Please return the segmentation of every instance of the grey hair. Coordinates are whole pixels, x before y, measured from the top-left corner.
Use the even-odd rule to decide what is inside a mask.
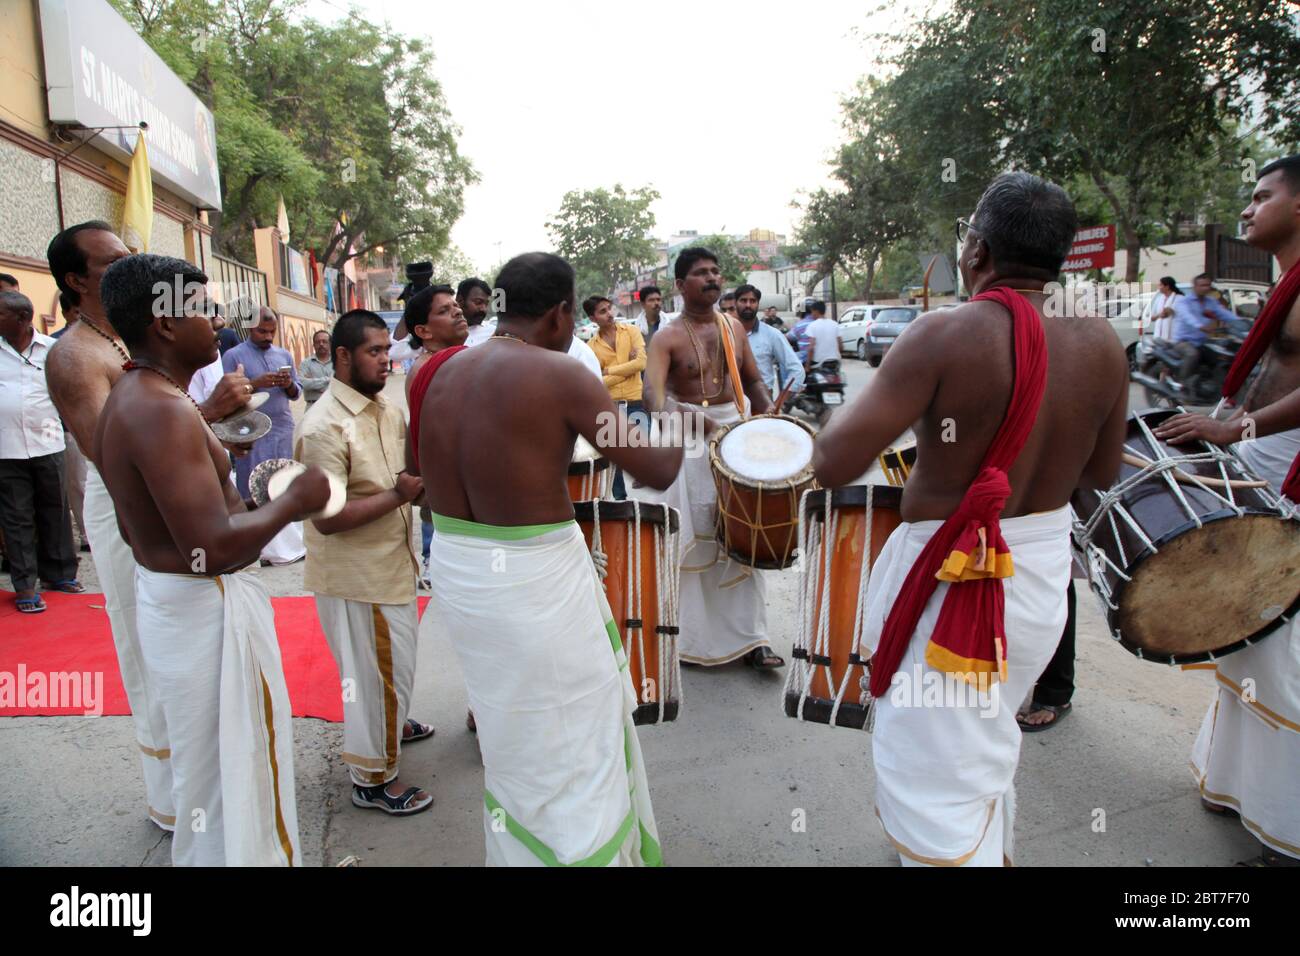
[[[1068,254],[1079,225],[1073,202],[1059,185],[1025,172],[1010,172],[998,176],[987,188],[978,203],[972,224],[973,229],[988,245],[997,272],[1036,275],[1051,279],[1056,278]]]
[[[33,305],[27,296],[16,290],[0,291],[0,310],[8,311],[20,316],[25,315],[29,318],[33,316],[34,312]]]
[[[100,295],[107,318],[127,346],[142,342],[154,316],[178,314],[192,295],[207,287],[208,277],[196,266],[182,259],[151,254],[136,254],[117,260],[105,272],[101,280]]]

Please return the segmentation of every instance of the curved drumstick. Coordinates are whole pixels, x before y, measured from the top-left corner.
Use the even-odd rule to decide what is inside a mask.
[[[793,388],[794,382],[794,378],[792,377],[783,388],[771,407],[770,414],[776,415],[780,414],[785,402]]]
[[[1238,489],[1246,489],[1268,487],[1268,482],[1260,480],[1238,480],[1230,479],[1226,483],[1220,478],[1201,476],[1192,476],[1178,468],[1172,470],[1173,476],[1179,483],[1213,485]],[[1131,451],[1126,450],[1122,456],[1123,462],[1139,468],[1144,468],[1156,463],[1151,460]]]

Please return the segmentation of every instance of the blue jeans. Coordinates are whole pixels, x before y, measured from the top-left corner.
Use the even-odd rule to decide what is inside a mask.
[[[429,559],[431,548],[431,543],[434,532],[432,521],[421,521],[422,545],[422,556],[425,561]]]
[[[615,403],[623,408],[630,422],[649,435],[650,422],[641,400]],[[623,500],[627,498],[623,471],[620,467],[616,471],[612,487],[613,497],[617,500]]]

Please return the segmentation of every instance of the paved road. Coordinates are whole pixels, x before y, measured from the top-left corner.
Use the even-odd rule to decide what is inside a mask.
[[[782,676],[729,666],[684,669],[684,706],[678,722],[640,730],[666,861],[676,865],[897,865],[871,811],[874,782],[867,734],[788,720],[781,710]],[[1091,595],[1080,591],[1075,713],[1057,729],[1025,738],[1019,774],[1016,850],[1019,865],[1225,865],[1257,854],[1256,844],[1240,826],[1201,811],[1188,766],[1188,753],[1212,690],[1209,677],[1139,661],[1110,640]],[[310,719],[295,719],[295,764],[301,836],[306,863],[331,865],[354,855],[365,865],[479,865],[483,862],[482,777],[475,738],[464,729],[465,693],[456,659],[444,641],[421,647],[412,715],[435,724],[438,734],[403,754],[403,777],[431,788],[437,802],[431,811],[409,819],[391,819],[351,807],[346,773],[339,759],[342,727]],[[13,718],[0,721],[0,864],[159,865],[169,863],[169,839],[144,819],[139,763],[129,717],[103,718]],[[769,628],[775,645],[787,655],[796,629],[796,576],[790,571],[768,573]],[[259,571],[275,594],[301,594],[301,565]],[[845,361],[851,398],[874,373],[863,362]],[[85,561],[82,579],[95,588],[93,565]],[[400,377],[388,389],[400,401]]]

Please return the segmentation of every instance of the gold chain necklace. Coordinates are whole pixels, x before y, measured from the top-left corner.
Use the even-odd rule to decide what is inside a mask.
[[[719,386],[718,390],[711,395],[707,395],[704,379],[704,370],[705,364],[702,349],[691,326],[691,320],[684,316],[683,321],[697,359],[699,371],[701,402],[702,407],[708,407],[711,399],[715,399],[722,395],[725,388],[725,384]],[[722,332],[719,328],[717,360],[716,364],[721,364],[721,338]],[[715,374],[712,379],[714,385],[719,384],[719,379]],[[710,372],[716,367],[715,362],[709,362]]]
[[[512,340],[526,345],[530,344],[523,338],[507,331],[497,331],[489,338]]]

